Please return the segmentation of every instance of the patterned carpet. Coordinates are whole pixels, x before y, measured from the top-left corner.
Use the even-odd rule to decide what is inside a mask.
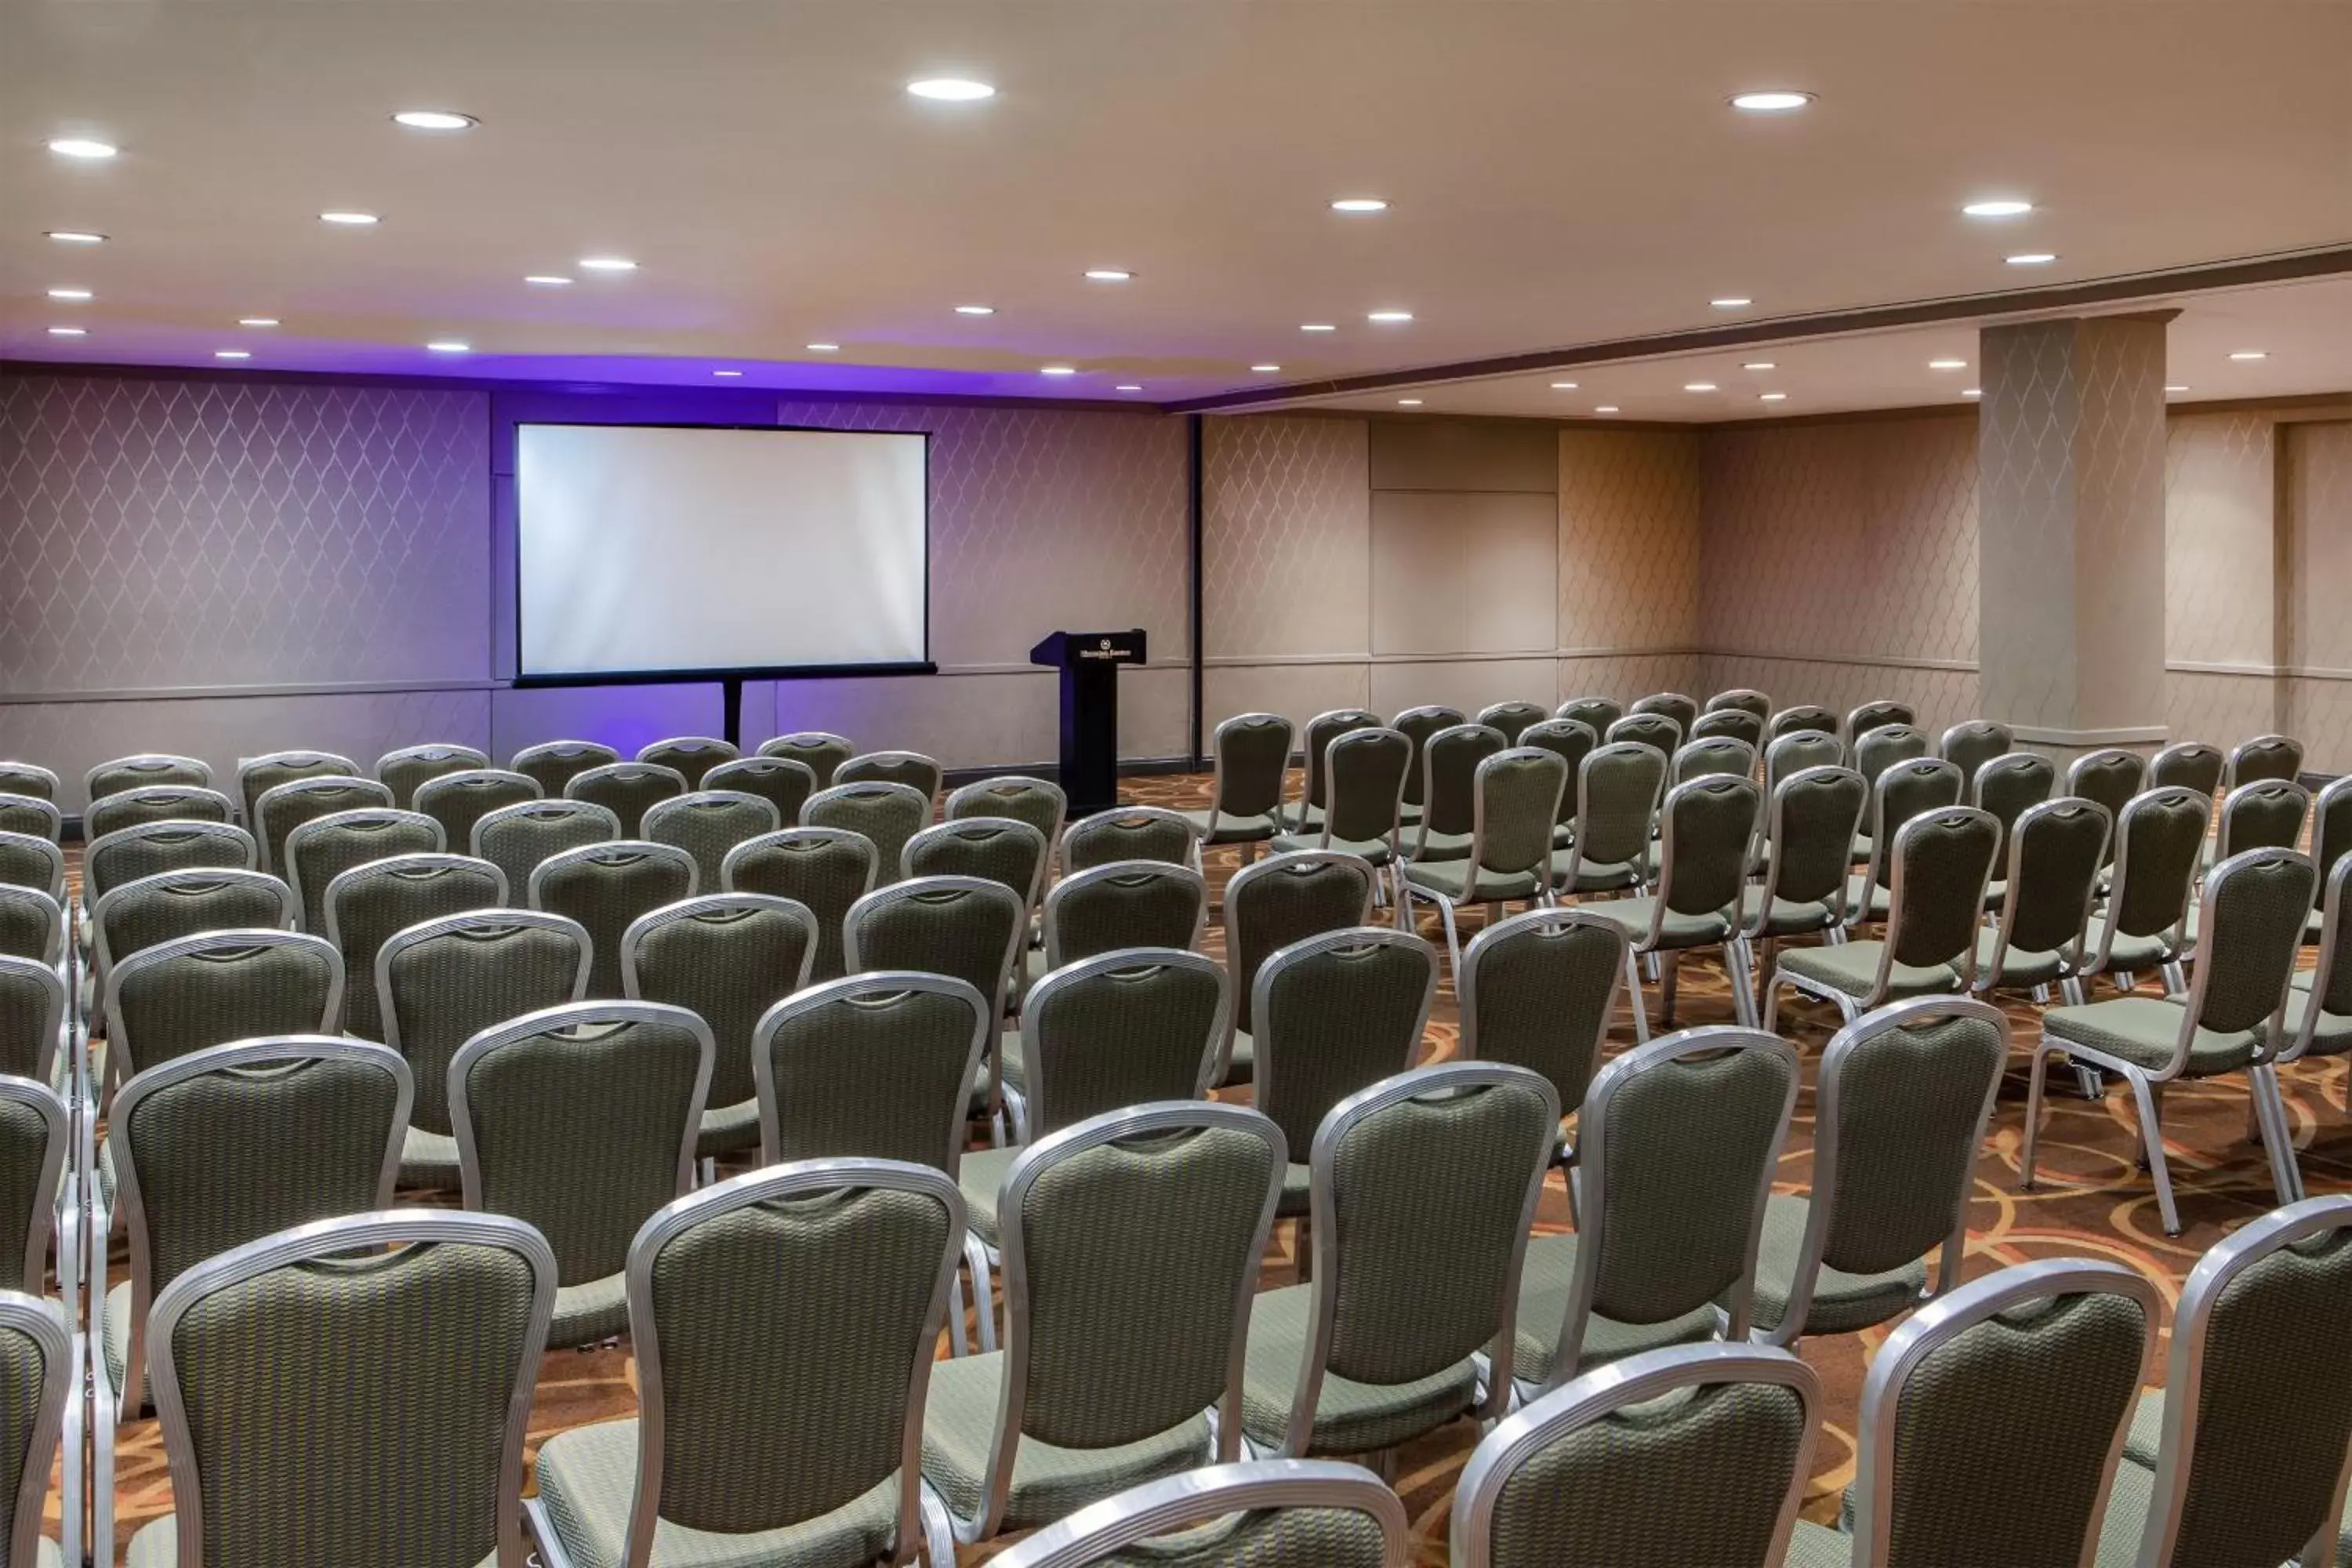
[[[2138,1170],[2129,1103],[2115,1090],[2099,1105],[2053,1092],[2042,1148],[2040,1187],[2028,1194],[2015,1187],[2025,1098],[2024,1056],[2036,1030],[2034,1008],[2022,1002],[2011,1005],[2019,1047],[1978,1163],[1966,1272],[1971,1279],[2017,1262],[2084,1255],[2122,1260],[2154,1280],[2169,1310],[2183,1279],[2207,1247],[2273,1205],[2265,1162],[2247,1139],[2244,1079],[2180,1085],[2166,1097],[2167,1147],[2185,1230],[2179,1239],[2164,1236],[2148,1178]],[[1826,1416],[1805,1511],[1813,1520],[1834,1521],[1839,1492],[1853,1479],[1857,1398],[1871,1359],[1887,1331],[1804,1341],[1802,1351],[1827,1385]],[[540,1377],[531,1424],[532,1446],[570,1426],[634,1413],[634,1367],[626,1347],[550,1353]],[[2313,1194],[2352,1190],[2352,1126],[2347,1126],[2346,1067],[2341,1060],[2283,1074],[2303,1171]],[[1400,1455],[1397,1483],[1412,1520],[1418,1564],[1444,1564],[1452,1489],[1477,1434],[1461,1423],[1411,1445]],[[118,1451],[118,1551],[140,1524],[170,1509],[170,1489],[154,1421],[126,1426]],[[1781,1191],[1805,1191],[1812,1158],[1811,1072],[1837,1020],[1832,1008],[1801,1001],[1783,1006],[1780,1028],[1806,1053],[1807,1080],[1780,1171]],[[1678,1025],[1735,1022],[1726,976],[1711,959],[1686,961],[1680,984]],[[1151,805],[1205,805],[1206,776],[1130,780],[1129,798]],[[1424,1059],[1445,1059],[1458,1044],[1457,1015],[1449,973],[1430,1023]],[[1287,1226],[1279,1228],[1264,1273],[1269,1287],[1297,1279]],[[1566,1198],[1555,1173],[1539,1209],[1538,1228],[1569,1229]],[[1208,856],[1213,889],[1219,888],[1239,863],[1230,849]],[[1623,1003],[1608,1047],[1612,1055],[1633,1041],[1631,1014]],[[1223,956],[1223,928],[1213,911],[1209,950]],[[1471,912],[1462,937],[1465,943],[1480,921]],[[111,1277],[124,1278],[119,1244]],[[1443,942],[1433,916],[1423,933]],[[964,1555],[970,1563],[992,1554],[985,1548]]]

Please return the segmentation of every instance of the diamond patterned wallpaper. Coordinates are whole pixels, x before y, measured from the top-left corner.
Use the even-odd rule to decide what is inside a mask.
[[[2285,726],[2307,746],[2306,767],[2326,771],[2352,771],[2352,628],[2344,611],[2347,584],[2352,583],[2352,422],[2295,425],[2287,432],[2288,470],[2286,523],[2289,538],[2290,602],[2289,665],[2298,672],[2286,681]]]
[[[1359,419],[1276,416],[1209,418],[1203,435],[1204,652],[1214,658],[1369,653],[1370,503],[1367,426]]]
[[[2168,668],[2166,679],[2166,722],[2175,738],[2205,737],[2219,743],[2284,726],[2284,687],[2271,673],[2284,647],[2279,609],[2275,528],[2278,443],[2273,419],[2258,412],[2179,415],[2169,421],[2167,438],[2166,656],[2171,663],[2247,666],[2239,672]]]

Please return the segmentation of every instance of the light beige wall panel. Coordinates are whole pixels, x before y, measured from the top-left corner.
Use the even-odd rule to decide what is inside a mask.
[[[1204,671],[1204,742],[1219,721],[1243,711],[1266,711],[1283,714],[1303,733],[1305,722],[1317,713],[1342,708],[1365,708],[1370,702],[1369,666],[1362,663],[1211,667]]]
[[[1553,642],[1554,570],[1557,555],[1555,507],[1549,495],[1376,490],[1371,497],[1372,651],[1376,654],[1437,654],[1475,652],[1551,652]]]
[[[1553,426],[1547,422],[1498,420],[1478,421],[1398,418],[1371,421],[1369,433],[1369,485],[1374,490],[1419,489],[1446,491],[1553,493],[1558,482]]]
[[[2166,552],[2166,651],[2168,661],[2270,666],[2279,652],[2277,553],[2274,529],[2278,476],[2275,426],[2269,416],[2251,411],[2179,416],[2168,422],[2167,436]]]
[[[1702,509],[1699,437],[1692,433],[1562,429],[1557,437],[1559,565],[1558,647],[1572,649],[1689,649],[1698,642]]]
[[[1361,420],[1272,416],[1209,418],[1204,424],[1202,458],[1204,650],[1211,658],[1276,655],[1362,654],[1369,651],[1370,512],[1366,425]]]
[[[2287,663],[2298,673],[2288,684],[2284,724],[2307,745],[2306,766],[2323,772],[2352,771],[2352,423],[2316,423],[2292,426],[2288,433],[2286,498],[2287,557],[2291,585]]]

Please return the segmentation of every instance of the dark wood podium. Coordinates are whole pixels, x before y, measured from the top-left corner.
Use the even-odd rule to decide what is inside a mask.
[[[1146,658],[1146,635],[1141,628],[1113,632],[1054,632],[1034,646],[1030,653],[1031,663],[1060,670],[1060,735],[1059,782],[1067,798],[1067,813],[1072,818],[1117,806],[1118,669],[1123,665],[1141,665]]]

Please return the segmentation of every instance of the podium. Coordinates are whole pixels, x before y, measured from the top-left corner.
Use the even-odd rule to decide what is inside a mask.
[[[1059,782],[1066,796],[1068,816],[1073,818],[1117,806],[1118,669],[1123,665],[1142,665],[1146,657],[1146,635],[1141,628],[1113,632],[1057,631],[1046,637],[1031,649],[1030,662],[1060,671],[1060,733]]]

